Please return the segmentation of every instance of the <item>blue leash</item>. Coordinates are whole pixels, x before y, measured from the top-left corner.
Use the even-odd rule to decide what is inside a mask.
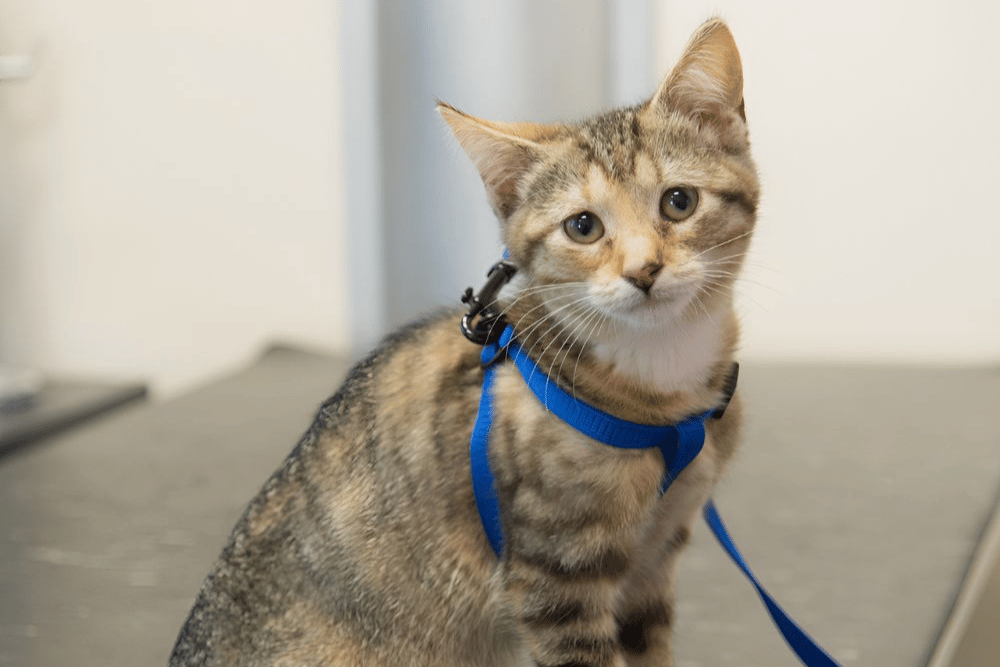
[[[763,587],[752,572],[729,535],[715,506],[714,501],[710,499],[703,508],[703,517],[719,543],[744,574],[756,590],[778,629],[791,649],[807,667],[839,667],[838,663],[786,614],[774,599]]]
[[[706,418],[720,418],[726,406],[687,418],[678,424],[663,426],[644,425],[626,421],[604,412],[568,394],[539,369],[513,338],[513,329],[508,325],[499,340],[495,342],[485,341],[481,359],[485,371],[482,395],[470,445],[471,469],[474,495],[483,526],[494,552],[501,558],[504,550],[504,540],[494,479],[489,463],[489,433],[493,420],[492,388],[498,363],[505,358],[512,360],[531,390],[549,411],[590,438],[611,446],[631,449],[660,448],[666,465],[661,490],[663,494],[670,484],[699,453],[704,443]],[[721,545],[753,585],[785,640],[806,667],[840,667],[837,663],[789,617],[759,583],[730,537],[713,503],[710,499],[704,507],[704,518]]]

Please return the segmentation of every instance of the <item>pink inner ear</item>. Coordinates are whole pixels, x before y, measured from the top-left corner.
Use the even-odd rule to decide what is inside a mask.
[[[508,218],[518,205],[518,185],[535,160],[535,151],[539,146],[538,142],[552,135],[555,130],[550,126],[531,123],[517,123],[507,124],[479,119],[460,112],[442,103],[438,109],[449,125],[458,141],[475,165],[484,183],[492,206],[500,218]]]
[[[739,112],[743,98],[742,91],[743,83],[741,59],[732,34],[723,22],[717,20],[706,23],[693,37],[681,59],[653,97],[653,104],[664,104],[670,109],[698,116],[707,115],[721,115],[728,109]]]

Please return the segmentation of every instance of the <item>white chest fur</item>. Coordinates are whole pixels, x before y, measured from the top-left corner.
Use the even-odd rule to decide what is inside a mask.
[[[722,351],[725,335],[721,324],[725,319],[721,313],[712,313],[711,317],[703,316],[686,321],[674,322],[659,328],[638,328],[618,331],[596,344],[593,349],[598,360],[610,364],[616,373],[664,393],[691,390],[702,386],[713,364],[717,362]]]

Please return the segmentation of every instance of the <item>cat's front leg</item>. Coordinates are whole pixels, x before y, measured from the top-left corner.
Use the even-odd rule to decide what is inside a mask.
[[[674,613],[672,572],[664,568],[665,578],[656,577],[644,582],[645,590],[637,591],[630,585],[618,615],[618,640],[626,658],[628,667],[672,667],[674,663],[671,644]]]
[[[619,615],[618,623],[619,627],[618,637],[629,667],[672,667],[674,663],[671,644],[673,617],[673,598],[671,589],[661,595],[649,598],[638,604],[630,606],[628,611]]]
[[[497,377],[498,418],[491,433],[491,466],[494,472],[505,543],[499,582],[502,587],[504,615],[518,624],[523,643],[538,667],[627,667],[619,640],[616,614],[629,573],[636,566],[640,543],[654,521],[660,498],[659,488],[663,472],[662,456],[658,449],[630,450],[598,445],[552,417],[523,386],[523,378],[514,376],[507,392],[502,375]]]
[[[618,614],[618,638],[629,667],[673,667],[672,636],[674,621],[674,585],[676,569],[680,554],[689,542],[692,518],[679,524],[669,520],[659,524],[656,531],[659,535],[650,540],[653,546],[640,551],[636,565],[630,572],[623,589]]]
[[[628,565],[628,557],[624,551],[613,547],[602,553],[576,561],[563,559],[552,554],[513,552],[508,555],[504,575],[510,609],[522,625],[523,636],[531,656],[539,667],[627,667],[619,640],[614,608]]]
[[[629,484],[636,476],[633,469],[616,461],[620,468],[604,478],[623,482],[622,486],[576,483],[564,489],[552,484],[533,484],[530,474],[524,474],[518,487],[503,505],[507,542],[502,571],[507,610],[520,625],[529,652],[539,667],[573,666],[582,667],[626,667],[626,661],[620,641],[616,612],[637,557],[637,543],[658,499],[655,460],[644,462],[645,456],[628,455],[638,466],[651,468],[641,471],[652,483]],[[585,472],[577,470],[577,482]]]

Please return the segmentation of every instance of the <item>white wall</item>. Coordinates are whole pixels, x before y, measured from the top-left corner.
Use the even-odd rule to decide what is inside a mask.
[[[570,15],[557,2],[544,12],[528,2],[491,6],[446,0],[425,3],[423,24],[393,23],[387,8],[402,12],[407,3],[315,0],[279,5],[258,0],[180,0],[166,4],[107,0],[0,0],[0,54],[42,49],[36,77],[22,84],[0,82],[0,361],[34,364],[64,374],[149,378],[161,393],[171,394],[250,358],[268,340],[284,338],[333,350],[372,340],[383,323],[407,316],[391,309],[454,301],[467,281],[476,282],[494,254],[495,233],[476,177],[430,109],[436,95],[487,117],[545,119],[594,113],[608,102],[633,101],[668,68],[693,29],[707,16],[720,12],[733,26],[745,60],[748,109],[765,189],[759,232],[742,289],[747,358],[978,362],[1000,359],[1000,302],[994,257],[1000,236],[992,201],[1000,143],[997,27],[1000,8],[984,1],[803,3],[790,1],[594,0]],[[433,232],[478,241],[446,270],[440,249],[408,260],[434,269],[418,281],[404,267],[382,272],[382,259],[429,247],[424,239],[386,238],[407,228],[406,205],[416,202],[455,216],[430,220]],[[389,117],[372,118],[379,105],[418,110],[402,149],[419,163],[382,173],[378,156],[393,158],[397,149],[376,134]],[[414,189],[420,200],[383,185],[404,173],[447,184],[445,196]],[[376,35],[394,25],[404,32],[393,50],[377,53]],[[627,56],[619,62],[587,64],[581,79],[564,74],[600,52]],[[635,68],[649,48],[656,52],[655,75]],[[381,210],[403,216],[389,232],[378,224]],[[391,54],[410,69],[377,72]],[[484,226],[472,234],[459,225]]]
[[[35,77],[21,84],[0,83],[0,333],[0,360],[35,365],[63,374],[148,378],[166,395],[251,358],[266,342],[280,337],[324,348],[346,349],[349,334],[342,206],[336,1],[182,0],[149,3],[108,0],[1,0],[0,5],[0,54],[43,48]]]
[[[744,55],[748,112],[764,188],[759,230],[740,290],[745,333],[743,358],[863,362],[942,363],[990,363],[1000,360],[1000,279],[993,260],[1000,238],[992,192],[1000,171],[993,157],[1000,153],[1000,124],[992,119],[1000,105],[1000,41],[995,38],[1000,8],[983,0],[960,0],[955,3],[891,0],[806,3],[793,0],[632,0],[575,2],[573,12],[552,3],[510,2],[502,5],[434,0],[416,5],[389,2],[398,31],[382,34],[383,142],[389,322],[397,322],[436,303],[453,302],[466,283],[476,283],[498,250],[480,185],[463,157],[454,149],[430,111],[430,98],[441,97],[472,113],[500,119],[580,117],[651,92],[699,23],[717,13],[729,20]],[[641,93],[646,71],[631,64],[651,39],[657,65]]]
[[[425,0],[421,2],[381,2],[378,16],[382,123],[381,142],[387,323],[395,326],[435,306],[458,303],[464,287],[481,284],[489,267],[501,257],[498,225],[488,205],[479,176],[434,109],[436,97],[474,115],[503,120],[535,119],[551,120],[584,115],[606,106],[613,81],[609,55],[608,0],[508,0],[504,2],[471,2],[467,0]],[[585,36],[586,48],[580,48],[577,36]]]
[[[820,3],[791,0],[660,0],[657,19],[661,36],[660,72],[675,60],[692,29],[708,16],[719,13],[730,22],[744,59],[747,109],[765,192],[756,239],[743,288],[746,356],[760,358],[963,363],[1000,362],[1000,215],[995,194],[1000,176],[1000,79],[995,68],[1000,61],[1000,4],[983,1],[848,0]]]

